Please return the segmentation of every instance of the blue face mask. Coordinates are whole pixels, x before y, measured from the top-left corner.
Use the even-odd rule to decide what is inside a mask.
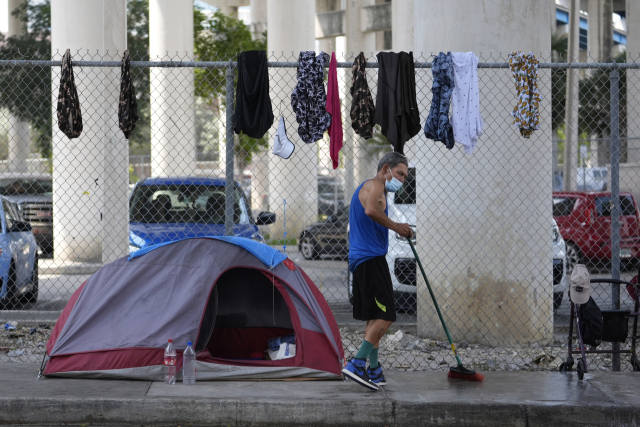
[[[387,191],[392,192],[396,192],[400,190],[404,184],[392,175],[392,177],[391,181],[385,181],[385,187]]]

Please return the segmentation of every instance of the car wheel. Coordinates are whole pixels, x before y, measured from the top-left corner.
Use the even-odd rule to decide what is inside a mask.
[[[32,273],[32,286],[31,290],[24,294],[21,300],[23,302],[31,302],[29,303],[37,302],[39,290],[39,257],[37,252],[36,252],[34,261],[34,265]]]
[[[556,310],[561,306],[563,299],[563,292],[555,292],[553,294],[553,298],[554,304],[553,306],[554,310]]]
[[[301,240],[300,247],[301,252],[304,258],[308,260],[314,260],[319,258],[319,254],[318,247],[317,243],[313,237],[309,235],[305,235]]]
[[[582,255],[580,250],[576,244],[572,242],[566,242],[566,273],[570,275],[572,273],[573,269],[576,264],[580,264],[582,259]]]
[[[16,283],[15,268],[13,262],[11,262],[10,271],[9,271],[7,287],[7,293],[4,298],[2,303],[0,305],[4,309],[8,310],[12,310],[16,308],[18,302],[16,294],[16,290],[15,281]]]

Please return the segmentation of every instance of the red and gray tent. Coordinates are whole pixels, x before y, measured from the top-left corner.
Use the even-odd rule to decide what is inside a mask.
[[[173,339],[178,353],[179,369],[182,364],[182,352],[190,340],[196,344],[198,380],[239,379],[339,378],[344,354],[338,327],[326,301],[309,277],[287,257],[276,250],[248,239],[229,237],[188,239],[149,247],[104,266],[92,276],[74,293],[53,329],[47,345],[47,360],[44,375],[80,378],[118,378],[162,381],[163,377],[163,353],[168,339]],[[296,357],[280,360],[262,360],[269,338],[290,334],[296,335]]]

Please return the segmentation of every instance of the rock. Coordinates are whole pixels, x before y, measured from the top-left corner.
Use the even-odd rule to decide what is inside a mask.
[[[518,366],[518,365],[513,364],[509,364],[508,367],[510,371],[517,371],[521,369]]]
[[[403,339],[404,335],[404,333],[400,330],[397,331],[397,332],[392,335],[387,337],[387,340],[391,343],[395,343],[399,342]]]
[[[547,354],[540,354],[531,361],[531,363],[535,364],[541,367],[555,367],[555,368],[559,367],[561,363],[559,358],[555,356]]]
[[[469,343],[465,341],[463,341],[458,344],[458,348],[463,349],[465,349],[469,347]]]
[[[14,351],[9,351],[8,354],[9,357],[16,357],[25,355],[25,351],[23,350],[12,350]]]

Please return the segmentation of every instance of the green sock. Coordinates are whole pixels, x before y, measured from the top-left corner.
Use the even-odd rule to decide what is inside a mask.
[[[378,348],[373,348],[370,353],[369,356],[370,366],[373,370],[379,366],[378,357]]]
[[[374,345],[366,340],[363,340],[363,342],[358,352],[355,356],[355,358],[361,359],[365,359],[366,360],[369,356],[374,346]]]

